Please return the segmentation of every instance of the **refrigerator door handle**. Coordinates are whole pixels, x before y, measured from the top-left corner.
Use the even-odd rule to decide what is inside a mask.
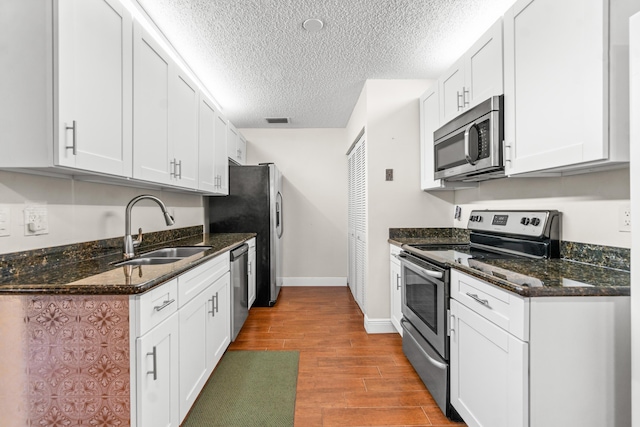
[[[278,238],[282,237],[283,232],[283,228],[282,219],[283,219],[282,212],[282,196],[280,192],[277,193],[276,204],[276,227]]]

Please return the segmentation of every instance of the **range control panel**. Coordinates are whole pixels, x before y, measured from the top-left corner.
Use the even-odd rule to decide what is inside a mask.
[[[497,211],[489,210],[477,211],[473,210],[470,215],[468,225],[468,229],[473,231],[498,233],[532,237],[549,237],[551,223],[560,220],[560,212],[553,210],[529,211]]]

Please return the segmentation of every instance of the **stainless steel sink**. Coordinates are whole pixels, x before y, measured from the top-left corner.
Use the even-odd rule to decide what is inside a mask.
[[[153,258],[145,257],[147,258],[138,258],[124,261],[114,264],[115,266],[136,265],[155,265],[166,264],[175,262],[179,261],[184,258],[173,257]]]
[[[149,258],[184,258],[209,250],[212,246],[184,246],[182,247],[172,247],[155,250],[144,254],[140,255],[140,258],[144,259]]]

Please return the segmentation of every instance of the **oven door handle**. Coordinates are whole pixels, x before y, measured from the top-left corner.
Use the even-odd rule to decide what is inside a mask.
[[[417,270],[422,273],[423,273],[427,276],[438,279],[442,279],[444,277],[444,273],[440,271],[429,270],[422,267],[414,263],[407,259],[407,257],[401,254],[400,257],[400,261],[409,265],[411,269]]]
[[[411,334],[412,333],[406,333],[402,336],[408,336],[414,343],[421,352],[426,359],[433,365],[441,369],[445,370],[449,367],[447,364],[440,362],[434,359],[428,354]],[[407,323],[411,324],[404,318],[400,320],[402,324]]]

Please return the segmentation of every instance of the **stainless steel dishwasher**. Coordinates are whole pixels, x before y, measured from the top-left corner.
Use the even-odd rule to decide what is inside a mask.
[[[231,330],[232,334],[231,339],[234,342],[248,315],[248,244],[243,244],[230,252],[231,270]]]

